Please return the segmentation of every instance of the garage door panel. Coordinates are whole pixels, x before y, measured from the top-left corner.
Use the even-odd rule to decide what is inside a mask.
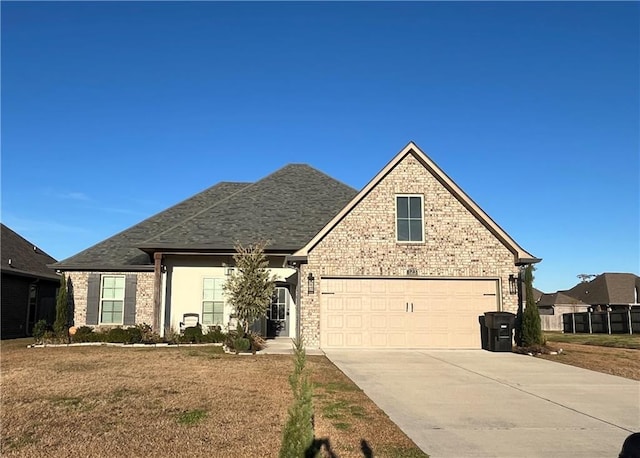
[[[480,348],[480,333],[478,316],[487,311],[498,309],[497,280],[373,279],[323,279],[321,285],[328,285],[334,289],[334,294],[326,294],[322,289],[321,318],[321,345],[327,347],[360,348]]]
[[[359,297],[350,297],[346,299],[345,310],[348,311],[362,311],[363,309],[363,298]]]

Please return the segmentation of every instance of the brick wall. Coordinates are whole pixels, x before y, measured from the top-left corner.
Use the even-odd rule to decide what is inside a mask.
[[[136,294],[136,324],[140,324],[145,323],[153,325],[153,296],[154,272],[140,272],[136,273],[128,272],[65,272],[71,279],[73,287],[74,317],[74,326],[86,326],[87,297],[88,279],[90,274],[100,274],[118,275],[133,274],[137,275]]]
[[[517,274],[513,254],[446,189],[413,155],[409,154],[377,184],[358,205],[309,252],[308,264],[302,266],[302,279],[306,279],[309,272],[313,273],[316,279],[315,294],[309,295],[305,284],[302,289],[302,332],[305,344],[311,347],[319,346],[319,332],[320,294],[322,290],[322,276],[406,276],[409,268],[417,269],[418,276],[429,277],[492,277],[501,279],[502,295],[502,310],[513,312],[517,311],[517,296],[508,294],[508,274]],[[425,242],[418,244],[396,243],[395,194],[417,194],[423,196],[424,208]]]

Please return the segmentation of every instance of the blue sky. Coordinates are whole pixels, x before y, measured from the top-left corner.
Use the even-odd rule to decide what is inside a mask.
[[[254,181],[291,162],[307,163],[360,190],[408,141],[413,140],[490,215],[526,249],[544,259],[536,273],[536,286],[545,291],[570,288],[580,273],[639,272],[640,176],[639,101],[640,35],[638,3],[554,2],[267,3],[169,2],[2,2],[2,127],[2,221],[58,259],[64,259],[222,180]]]

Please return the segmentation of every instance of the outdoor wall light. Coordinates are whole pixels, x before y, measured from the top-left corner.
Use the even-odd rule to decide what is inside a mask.
[[[226,267],[225,268],[225,276],[231,276],[233,273],[235,268],[228,266]]]
[[[315,292],[315,279],[312,273],[309,273],[308,278],[307,276],[308,284],[308,294],[314,294]]]
[[[510,274],[508,279],[509,285],[509,293],[513,295],[517,293],[517,278],[512,274]]]

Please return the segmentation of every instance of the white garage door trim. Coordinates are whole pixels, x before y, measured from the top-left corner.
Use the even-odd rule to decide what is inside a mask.
[[[500,279],[495,277],[445,277],[430,278],[420,277],[323,277],[320,282],[321,296],[320,325],[320,347],[328,348],[481,348],[478,316],[488,311],[501,309]]]

